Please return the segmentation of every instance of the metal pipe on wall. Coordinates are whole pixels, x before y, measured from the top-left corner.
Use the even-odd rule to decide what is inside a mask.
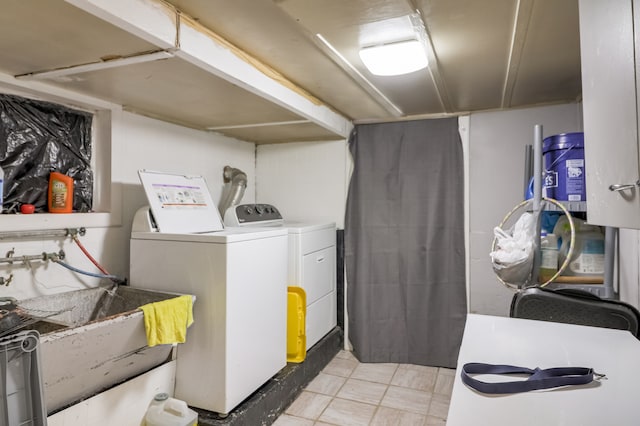
[[[11,264],[20,262],[25,263],[36,260],[45,261],[63,259],[65,258],[65,253],[61,250],[58,252],[54,252],[48,253],[44,252],[36,255],[32,255],[14,256],[12,250],[7,257],[0,258],[0,263],[7,263]]]
[[[536,216],[535,246],[534,253],[534,259],[531,280],[532,283],[538,283],[538,274],[541,258],[539,249],[540,247],[540,234],[541,230],[540,215],[542,200],[542,141],[542,125],[534,125],[533,161],[534,165],[533,174],[534,178],[533,199],[533,211]]]
[[[66,229],[50,230],[19,231],[12,231],[0,232],[0,240],[17,240],[27,238],[56,238],[65,237],[78,234],[82,236],[86,233],[86,228],[64,228]]]

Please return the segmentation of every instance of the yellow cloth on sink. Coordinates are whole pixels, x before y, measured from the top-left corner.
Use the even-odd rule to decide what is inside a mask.
[[[149,303],[140,307],[144,314],[144,320],[148,346],[151,347],[162,344],[184,343],[186,339],[187,328],[193,323],[192,302],[192,296],[188,295],[184,295],[174,298],[158,302]]]

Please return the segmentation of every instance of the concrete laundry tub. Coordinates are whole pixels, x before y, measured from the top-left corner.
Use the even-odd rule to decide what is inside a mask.
[[[110,288],[101,287],[73,291],[18,301],[19,306],[28,312],[61,312],[26,327],[40,331],[40,351],[42,378],[46,408],[49,415],[63,408],[67,407],[164,363],[173,357],[172,345],[147,346],[143,311],[137,308],[145,304],[170,299],[178,295],[174,294],[123,286]]]

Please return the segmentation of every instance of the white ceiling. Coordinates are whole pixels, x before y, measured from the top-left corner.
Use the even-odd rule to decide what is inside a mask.
[[[399,116],[456,113],[571,101],[578,99],[581,93],[578,16],[578,0],[348,0],[170,0],[171,3],[277,70],[351,119],[360,120],[383,120]],[[398,77],[374,77],[364,69],[357,55],[359,47],[381,41],[384,36],[392,37],[403,28],[385,26],[379,22],[401,18],[415,13],[422,20],[431,43],[429,69]],[[349,70],[322,46],[315,34],[321,34],[363,77]],[[402,110],[400,115],[385,101],[385,97]]]
[[[143,16],[155,25],[165,17],[171,30],[187,24],[212,37],[227,39],[234,53],[294,91],[301,100],[328,108],[319,115],[337,114],[356,122],[386,121],[575,101],[581,96],[578,14],[578,0],[174,0],[113,0],[8,0],[0,17],[0,72],[14,76],[166,48],[164,41],[142,36],[143,31],[130,24],[94,11],[94,3],[106,9],[121,4],[159,12],[160,18]],[[129,110],[196,128],[213,130],[259,143],[328,139],[344,136],[345,132],[309,115],[302,107],[294,107],[210,68],[183,54],[170,59],[57,78],[48,83],[121,104]],[[364,68],[358,56],[359,47],[401,38],[424,25],[430,64],[427,69],[395,77],[374,77]],[[181,25],[171,14],[177,10]]]

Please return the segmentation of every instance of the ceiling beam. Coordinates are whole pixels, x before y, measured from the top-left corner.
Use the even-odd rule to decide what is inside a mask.
[[[116,0],[109,2],[102,0],[64,0],[68,3],[94,16],[112,24],[162,49],[170,49],[176,47],[177,30],[178,22],[176,8],[166,2],[156,1],[130,1]]]
[[[415,12],[411,17],[414,27],[421,27],[419,32],[424,40],[422,40],[427,51],[428,63],[428,70],[432,80],[441,106],[444,114],[452,113],[454,110],[443,74],[440,71],[438,57],[433,45],[430,32],[425,20],[422,9],[418,5],[416,0],[406,0],[411,8]]]
[[[213,32],[203,27],[196,21],[182,14],[180,29],[180,49],[176,52],[176,56],[215,75],[290,111],[342,137],[348,137],[353,127],[351,121],[333,110],[276,71],[231,44]]]
[[[66,0],[73,5],[162,48],[171,48],[175,56],[245,90],[263,98],[335,134],[345,138],[349,136],[353,125],[350,120],[339,114],[298,86],[255,58],[230,43],[209,29],[171,7],[161,0]]]
[[[302,124],[306,124],[310,122],[309,120],[294,120],[290,121],[275,122],[261,123],[254,123],[238,125],[218,126],[210,127],[206,130],[217,131],[233,129],[237,129],[254,128],[260,127],[281,126]]]
[[[316,34],[315,37],[309,36],[306,29],[300,29],[312,39],[314,43],[346,73],[377,103],[385,109],[392,117],[400,117],[405,113],[396,105],[362,74],[332,45],[320,34]]]
[[[515,14],[507,67],[503,89],[501,105],[502,108],[507,108],[511,106],[514,88],[517,81],[523,51],[527,36],[533,8],[534,0],[518,0]]]
[[[14,76],[18,79],[43,80],[49,80],[94,71],[107,69],[148,62],[166,59],[173,57],[173,52],[166,50],[158,50],[149,52],[142,52],[122,57],[110,58],[104,60],[53,69],[32,72]]]

